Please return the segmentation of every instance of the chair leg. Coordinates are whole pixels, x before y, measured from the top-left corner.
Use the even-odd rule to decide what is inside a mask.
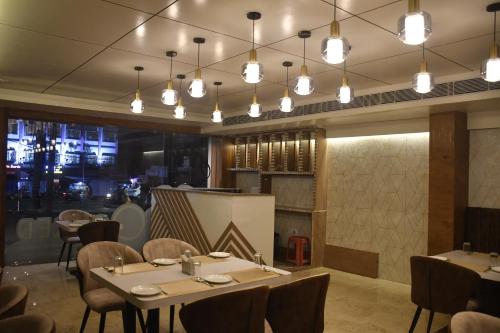
[[[413,318],[410,329],[409,328],[409,333],[411,333],[413,332],[415,328],[422,310],[422,307],[418,306],[420,307],[417,307],[416,311]]]
[[[100,317],[99,326],[99,333],[104,333],[105,324],[106,316],[106,312],[103,312]]]
[[[433,319],[434,315],[434,311],[430,311],[430,312],[427,328],[427,333],[429,333],[431,329]]]
[[[63,245],[61,249],[60,255],[58,261],[58,268],[60,265],[60,263],[62,259],[64,251],[66,246],[66,242],[63,242]]]
[[[142,309],[137,308],[137,313],[139,321],[140,326],[143,333],[147,332],[146,331],[146,325],[144,319],[143,314],[141,310]]]
[[[175,309],[175,305],[171,305],[170,308],[169,325],[169,332],[172,333],[173,333],[174,327],[174,323]]]
[[[66,271],[68,271],[70,258],[71,258],[72,246],[72,245],[70,242],[68,250],[67,259]]]
[[[80,332],[81,333],[83,333],[89,316],[90,312],[90,308],[88,305],[85,310],[81,325]]]

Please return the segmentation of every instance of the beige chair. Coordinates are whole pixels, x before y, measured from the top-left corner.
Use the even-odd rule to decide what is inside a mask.
[[[25,286],[21,285],[2,285],[0,288],[0,320],[7,318],[24,314],[25,308],[26,303],[28,295],[28,290]]]
[[[80,239],[77,234],[77,232],[69,232],[59,228],[60,237],[63,243],[58,261],[58,266],[59,266],[67,243],[69,246],[68,250],[67,259],[66,270],[68,270],[69,264],[71,257],[72,245],[80,243]],[[65,210],[60,213],[58,217],[58,221],[70,221],[72,222],[76,220],[93,220],[93,215],[87,212],[80,210]]]
[[[486,314],[475,312],[471,312],[467,311],[465,312],[461,312],[454,315],[451,320],[451,333],[479,333],[500,332],[500,318],[494,317]]]
[[[56,331],[55,323],[53,319],[47,316],[42,314],[34,313],[30,314],[21,315],[2,320],[0,320],[0,332],[5,333],[55,333]]]
[[[146,261],[150,262],[158,258],[173,258],[171,259],[179,258],[182,253],[186,250],[190,250],[193,256],[200,255],[200,252],[193,246],[183,241],[177,239],[169,238],[159,238],[148,241],[144,244],[142,250],[143,256]],[[175,309],[175,305],[170,305],[170,321],[169,326],[170,332],[173,332]]]
[[[121,256],[124,260],[124,264],[129,264],[143,262],[141,255],[129,246],[120,243],[108,241],[90,243],[83,247],[78,251],[77,258],[78,275],[80,288],[80,295],[87,305],[82,321],[80,332],[84,331],[91,309],[100,314],[99,332],[102,333],[104,329],[107,312],[116,311],[121,311],[124,316],[125,304],[125,300],[110,290],[102,286],[95,280],[91,276],[89,271],[93,268],[108,266],[112,266],[114,262],[114,257]],[[139,321],[144,332],[145,327],[142,312],[138,310]]]

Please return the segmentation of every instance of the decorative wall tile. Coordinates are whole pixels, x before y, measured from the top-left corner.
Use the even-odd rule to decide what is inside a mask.
[[[470,130],[470,137],[469,174],[469,206],[473,207],[494,208],[500,209],[500,128],[494,129]]]
[[[406,283],[410,282],[409,258],[413,255],[425,255],[427,239],[428,164],[429,133],[408,134],[338,139],[328,139],[328,203],[327,244],[379,253],[379,276],[384,279]]]
[[[313,208],[314,188],[314,181],[313,177],[282,176],[275,176],[272,180],[272,187],[271,192],[275,195],[276,201],[276,206],[280,206],[300,208]]]
[[[259,176],[257,172],[237,172],[236,175],[236,187],[240,189],[244,193],[259,193]]]

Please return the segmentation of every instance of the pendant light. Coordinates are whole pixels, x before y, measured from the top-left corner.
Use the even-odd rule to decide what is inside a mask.
[[[289,112],[293,111],[294,107],[294,103],[293,99],[289,97],[289,90],[288,86],[289,76],[289,69],[293,64],[293,63],[289,61],[285,61],[282,65],[286,68],[286,87],[284,91],[284,96],[280,99],[279,110],[283,112]]]
[[[314,89],[313,80],[308,74],[307,67],[305,63],[305,40],[311,36],[311,31],[299,31],[298,36],[303,39],[303,64],[300,70],[300,75],[296,78],[294,91],[299,95],[308,95],[312,93]]]
[[[172,75],[173,59],[177,54],[177,52],[173,51],[167,51],[166,53],[167,57],[170,57],[170,72],[169,79],[167,83],[167,87],[162,92],[161,102],[166,105],[172,106],[176,104],[177,102],[178,96],[178,92],[174,89],[173,84]]]
[[[252,101],[252,105],[251,103],[248,108],[248,113],[247,113],[250,117],[255,118],[260,117],[262,113],[262,107],[257,101],[257,89],[255,84],[254,86],[254,93]]]
[[[493,44],[490,49],[490,57],[482,62],[481,67],[481,75],[483,79],[489,82],[496,82],[500,81],[500,59],[498,55],[498,47],[496,43],[496,13],[500,8],[500,3],[494,3],[487,6],[487,12],[494,12],[494,23],[493,40]]]
[[[194,98],[199,98],[203,97],[206,93],[206,86],[204,82],[201,77],[201,71],[199,62],[200,58],[200,45],[205,43],[205,38],[197,37],[192,40],[198,45],[197,68],[195,72],[195,78],[191,82],[189,86],[188,91],[189,95]]]
[[[348,81],[346,73],[346,62],[344,62],[344,70],[342,80],[342,85],[338,88],[337,89],[337,101],[342,104],[346,104],[351,102],[353,100],[354,96],[354,91],[352,87],[350,87]]]
[[[185,119],[186,117],[186,113],[185,108],[182,103],[182,82],[185,78],[185,74],[180,74],[176,76],[178,77],[176,78],[180,80],[179,91],[179,96],[176,108],[174,110],[173,117],[177,119]]]
[[[427,68],[427,64],[425,60],[425,47],[426,46],[422,45],[422,61],[420,65],[420,72],[414,75],[412,85],[413,89],[417,92],[423,94],[430,92],[434,87],[434,79],[432,73],[428,72]]]
[[[251,84],[255,84],[260,82],[263,78],[263,65],[257,61],[257,53],[255,49],[255,43],[254,39],[255,31],[255,21],[261,19],[261,14],[258,12],[249,12],[246,17],[252,21],[252,48],[249,53],[249,60],[242,66],[241,75],[244,81]]]
[[[219,110],[219,88],[222,84],[222,82],[214,82],[214,84],[216,87],[216,99],[215,108],[212,114],[211,120],[215,123],[221,123],[223,119],[222,112],[223,111]]]
[[[350,50],[350,46],[348,40],[340,35],[340,30],[339,23],[336,19],[336,11],[337,9],[336,0],[334,2],[334,19],[330,26],[330,36],[324,39],[323,39],[321,47],[321,54],[324,61],[330,64],[339,64],[343,62],[347,57]]]
[[[420,45],[428,39],[432,31],[432,27],[431,16],[426,12],[420,10],[420,0],[408,0],[408,12],[398,20],[398,37],[403,43],[411,45]]]
[[[145,107],[144,103],[140,98],[139,81],[140,77],[140,72],[144,70],[144,68],[140,66],[137,66],[133,68],[137,71],[137,88],[135,96],[135,99],[131,102],[130,107],[131,112],[138,114],[143,113]]]

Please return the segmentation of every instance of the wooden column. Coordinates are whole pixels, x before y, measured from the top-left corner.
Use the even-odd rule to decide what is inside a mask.
[[[428,226],[428,254],[432,255],[452,250],[462,246],[464,235],[464,223],[468,197],[468,178],[469,134],[467,130],[467,114],[460,112],[446,112],[442,113],[431,114],[430,121],[429,166],[429,193]]]
[[[210,137],[210,156],[211,172],[210,187],[220,187],[231,188],[235,187],[235,175],[227,169],[233,167],[235,155],[234,152],[234,145],[231,138],[221,137]]]
[[[315,186],[314,209],[311,217],[312,221],[312,246],[311,261],[312,266],[323,266],[324,254],[326,238],[327,200],[327,143],[326,134],[324,129],[316,130],[315,157]]]
[[[6,156],[7,146],[8,124],[8,119],[6,111],[2,108],[0,111],[0,267],[3,267],[5,264],[5,260],[4,256],[5,252],[5,225],[7,216],[6,211]],[[0,277],[1,279],[1,272]]]

